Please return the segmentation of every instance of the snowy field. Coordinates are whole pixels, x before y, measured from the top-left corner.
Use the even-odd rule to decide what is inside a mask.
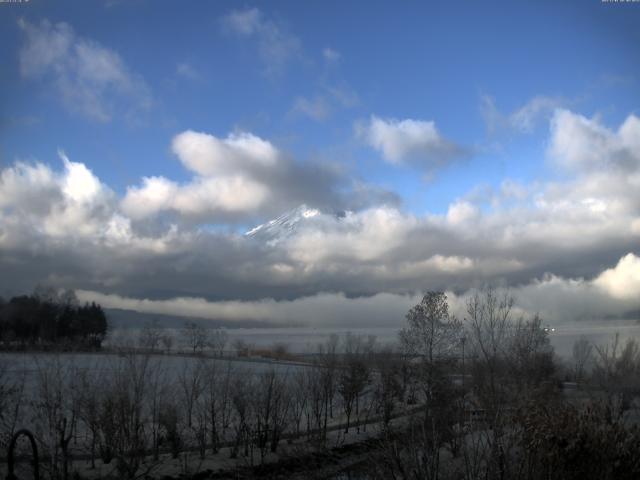
[[[117,354],[67,353],[56,354],[44,353],[15,353],[0,353],[0,370],[4,370],[5,380],[24,378],[27,390],[36,383],[39,370],[54,366],[58,362],[63,369],[75,372],[86,371],[92,377],[99,377],[101,373],[107,374],[111,370],[122,366],[123,358]],[[218,359],[206,358],[208,364],[214,363],[219,364],[221,370],[232,369],[235,375],[256,375],[269,370],[274,370],[281,375],[288,375],[303,367],[265,361],[253,361]],[[193,368],[200,359],[195,357],[167,355],[152,355],[150,366],[161,368],[169,382],[176,381],[183,371]]]

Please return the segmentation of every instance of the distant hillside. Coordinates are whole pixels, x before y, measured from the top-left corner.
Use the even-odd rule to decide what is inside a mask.
[[[145,313],[129,310],[104,308],[104,310],[110,325],[113,328],[130,328],[134,329],[139,328],[152,321],[156,320],[161,328],[181,328],[186,321],[194,322],[199,325],[209,328],[272,328],[280,326],[269,322],[253,320],[219,320],[180,316],[149,313]]]

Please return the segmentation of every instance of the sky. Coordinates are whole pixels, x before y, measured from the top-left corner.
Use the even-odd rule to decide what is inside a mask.
[[[551,323],[640,317],[640,21],[640,3],[592,0],[569,2],[384,2],[280,1],[252,3],[130,0],[29,2],[0,3],[0,293],[5,299],[43,285],[74,289],[82,301],[97,301],[106,307],[230,320],[259,320],[315,326],[397,325],[426,290],[447,290],[453,309],[463,317],[465,300],[477,290],[491,286],[510,290],[521,314],[539,313]],[[309,214],[275,241],[243,235],[248,230],[295,209]]]

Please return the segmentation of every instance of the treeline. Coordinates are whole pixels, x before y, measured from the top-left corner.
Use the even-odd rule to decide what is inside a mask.
[[[6,349],[50,346],[89,349],[100,348],[108,329],[107,317],[100,305],[93,303],[80,305],[73,291],[59,291],[52,289],[37,288],[33,294],[13,297],[6,302],[0,297],[0,345]]]

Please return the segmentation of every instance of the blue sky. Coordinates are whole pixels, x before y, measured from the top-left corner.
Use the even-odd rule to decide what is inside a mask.
[[[621,152],[636,162],[635,119],[640,107],[640,5],[636,3],[566,2],[289,2],[61,1],[32,1],[0,5],[0,168],[27,183],[33,180],[34,172],[16,169],[17,162],[43,163],[62,185],[75,164],[83,165],[98,182],[110,212],[95,231],[121,217],[133,236],[165,235],[172,227],[180,235],[217,231],[239,233],[303,202],[327,215],[342,209],[365,216],[384,208],[403,219],[398,249],[409,252],[408,239],[425,234],[413,230],[450,227],[458,221],[477,222],[466,226],[510,238],[514,230],[523,237],[487,255],[468,245],[450,250],[440,236],[428,252],[412,252],[400,261],[396,253],[385,252],[385,260],[357,253],[354,261],[398,267],[403,262],[441,258],[469,259],[476,266],[502,255],[521,266],[495,271],[477,268],[462,280],[436,272],[433,286],[467,288],[481,279],[523,285],[550,273],[567,278],[594,278],[633,249],[637,236],[635,200],[611,198],[611,192],[594,192],[586,187],[611,170]],[[568,220],[551,216],[566,208],[556,201],[576,195],[576,204],[617,206],[608,213],[630,230],[617,236],[602,232],[602,240],[576,251],[563,269],[555,272],[552,259],[564,258],[564,237],[549,245],[522,232],[551,218],[559,226]],[[412,289],[396,278],[349,293],[344,286],[353,269],[338,278],[327,272],[308,281],[300,296],[323,292],[372,295],[384,292],[407,293]],[[67,286],[128,296],[127,286],[74,279],[69,266],[40,273],[53,278],[67,278]],[[202,158],[223,162],[204,167],[189,148],[199,141],[224,144],[221,160],[208,150]],[[597,147],[601,133],[606,145],[599,171],[576,158]],[[259,145],[276,148],[277,170],[265,173],[256,152]],[[138,290],[138,296],[176,296],[173,285]],[[310,270],[289,242],[281,253],[305,273]],[[29,228],[50,233],[51,217],[39,218]],[[549,255],[549,261],[529,259],[530,244]],[[15,200],[5,199],[5,229],[9,229],[8,212],[16,212]],[[211,291],[186,289],[180,293],[219,298]],[[590,236],[601,220],[592,220],[581,234]],[[19,191],[6,172],[4,191]],[[271,286],[255,296],[279,298]],[[577,132],[586,135],[580,145],[571,142]],[[248,162],[245,171],[224,162]],[[518,186],[519,195],[505,193],[505,186]],[[358,233],[369,231],[362,216]],[[71,163],[65,164],[57,150],[63,150]],[[248,258],[249,271],[261,269]],[[630,134],[619,130],[628,119]],[[150,187],[144,178],[162,179]],[[572,210],[568,219],[583,218]]]
[[[34,2],[2,6],[3,117],[13,125],[2,129],[2,160],[6,164],[17,158],[34,158],[55,164],[58,147],[84,162],[118,192],[143,175],[155,174],[183,178],[186,174],[167,149],[172,136],[186,128],[222,135],[238,127],[272,140],[302,161],[314,157],[342,161],[367,180],[383,183],[401,193],[411,211],[444,210],[448,202],[482,180],[493,185],[507,175],[524,180],[551,175],[543,164],[546,129],[541,119],[528,139],[504,132],[489,137],[482,113],[481,96],[493,96],[498,109],[506,114],[520,108],[538,94],[561,99],[587,116],[600,113],[606,122],[616,124],[639,105],[637,46],[640,40],[637,24],[640,11],[633,5],[610,5],[597,2],[535,2],[484,2],[450,3],[407,2],[399,6],[388,2],[349,2],[273,2],[260,6],[263,18],[299,44],[272,73],[253,38],[240,38],[225,30],[222,20],[229,12],[251,7],[229,1],[179,5],[174,2]],[[142,77],[150,90],[152,106],[134,119],[113,118],[107,122],[93,121],[62,106],[43,78],[25,81],[19,74],[18,52],[24,36],[17,24],[19,17],[34,23],[46,19],[70,24],[78,35],[115,51],[132,72]],[[354,140],[354,123],[373,114],[383,117],[434,120],[442,134],[477,151],[471,158],[439,174],[437,182],[424,182],[416,170],[388,168],[368,147]],[[297,98],[316,99],[330,87],[354,97],[352,106],[335,105],[320,122],[292,110]],[[328,65],[322,54],[326,47],[338,52],[340,59]],[[180,64],[191,67],[194,79],[176,72]]]

